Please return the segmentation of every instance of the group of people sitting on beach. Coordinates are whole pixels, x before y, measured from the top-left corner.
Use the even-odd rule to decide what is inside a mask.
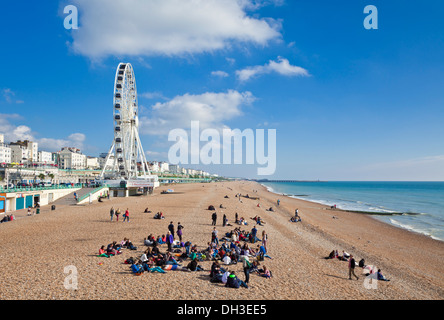
[[[348,253],[343,250],[341,255],[338,254],[338,250],[336,249],[331,251],[328,257],[325,257],[325,259],[336,259],[349,262],[349,280],[352,274],[358,279],[360,279],[354,274],[354,270],[356,266],[362,269],[363,274],[366,276],[374,276],[376,280],[385,281],[391,281],[385,277],[382,273],[381,269],[377,269],[373,266],[365,264],[365,259],[361,259],[357,264],[355,261],[354,256]]]
[[[248,225],[248,221],[243,217],[238,218],[238,214],[236,211],[235,216],[235,223],[239,225]],[[257,223],[255,224],[258,225],[262,226],[267,223],[259,216],[256,215],[255,217],[251,217],[249,218],[253,220]]]
[[[235,223],[239,225],[248,225],[248,224],[247,220],[243,217],[242,217],[238,219],[236,217]]]
[[[165,273],[169,270],[195,271],[204,270],[198,263],[198,259],[195,257],[186,266],[182,266],[182,264],[187,257],[181,250],[171,252],[167,250],[165,253],[160,252],[157,242],[154,242],[152,246],[147,248],[141,256],[141,257],[136,260],[131,257],[124,262],[130,264],[133,273],[138,274],[145,272],[154,272]],[[177,249],[181,246],[177,245]]]
[[[172,234],[169,230],[167,236],[163,235],[156,238],[151,234],[146,238],[144,240],[144,244],[149,247],[144,252],[139,259],[135,260],[132,258],[126,262],[132,264],[131,267],[134,273],[149,272],[157,272],[164,273],[168,270],[197,271],[205,270],[199,265],[199,261],[206,259],[206,256],[197,251],[197,246],[192,246],[191,241],[184,242],[177,240],[173,240],[167,250],[163,254],[160,250],[160,246],[166,243],[168,244],[168,236]],[[186,266],[181,264],[189,257],[190,261]]]
[[[227,240],[224,236],[223,242],[219,243],[216,241],[208,242],[207,247],[204,251],[199,253],[210,260],[220,260],[224,265],[236,264],[241,261],[241,257],[244,256],[253,257],[260,261],[263,261],[265,257],[272,258],[268,255],[264,246],[258,244],[256,249],[252,247],[246,242],[243,245],[238,241]]]
[[[220,240],[223,241],[230,241],[236,243],[240,242],[238,241],[243,241],[251,243],[255,243],[262,240],[257,237],[257,234],[258,230],[255,225],[250,231],[243,230],[239,227],[237,227],[229,232],[226,232],[224,238],[223,236]],[[214,229],[212,234],[212,238],[211,242],[215,242],[218,246],[219,243],[219,239],[217,236],[217,233],[214,232],[215,228]],[[262,233],[263,239],[266,235],[266,233],[264,229]]]
[[[244,281],[237,277],[235,271],[231,271],[226,268],[222,267],[217,260],[213,261],[213,262],[209,276],[212,283],[223,283],[227,287],[234,288],[238,288],[242,287],[249,288],[247,281]],[[271,278],[271,272],[265,265],[261,268],[257,267],[261,264],[257,261],[253,261],[253,263],[249,263],[247,259],[243,260],[248,264],[244,269],[244,272],[249,274],[252,273],[257,273],[260,277]]]
[[[261,226],[265,224],[265,221],[262,220],[260,216],[254,216],[256,217],[251,217],[251,219],[255,221],[257,225],[261,225]]]
[[[116,240],[106,246],[106,248],[103,244],[99,250],[99,254],[98,257],[105,257],[110,258],[110,257],[118,255],[122,253],[122,249],[137,250],[137,248],[133,244],[128,238],[125,238],[118,244]]]
[[[170,270],[191,271],[205,271],[199,263],[203,261],[213,261],[210,273],[210,282],[222,282],[228,287],[238,288],[242,286],[248,288],[249,274],[254,273],[269,279],[272,275],[271,271],[264,266],[259,268],[261,262],[267,258],[272,259],[267,252],[267,242],[268,236],[263,229],[261,240],[258,236],[257,224],[262,227],[265,223],[260,216],[251,217],[255,222],[251,230],[244,230],[240,227],[236,227],[219,238],[216,226],[217,213],[213,213],[212,218],[214,227],[211,236],[211,241],[207,243],[207,247],[200,249],[189,241],[182,241],[182,226],[179,221],[176,232],[172,221],[168,226],[168,233],[156,236],[150,234],[143,240],[143,244],[147,247],[139,257],[131,257],[124,261],[129,265],[133,274],[140,275],[146,272],[152,272],[165,273]],[[134,250],[138,249],[126,238],[120,244],[113,242],[106,247],[102,246],[99,251],[99,257],[110,257],[121,254],[123,248]],[[234,271],[228,271],[227,266],[241,263],[245,274],[245,281],[240,280]],[[236,224],[243,226],[249,224],[244,217],[239,218],[237,212],[235,218]],[[157,212],[154,219],[164,219],[163,212]],[[223,227],[231,226],[224,214]],[[161,250],[164,244],[168,244],[166,250]],[[214,210],[214,206],[209,206],[208,210]],[[146,208],[145,213],[151,212]],[[225,265],[222,269],[219,264]],[[180,240],[175,239],[176,234]],[[224,208],[221,203],[220,208]]]
[[[209,243],[205,253],[213,262],[210,274],[210,281],[216,283],[223,283],[228,287],[236,288],[243,287],[248,288],[249,276],[250,273],[255,273],[266,278],[271,278],[271,272],[264,265],[262,269],[259,269],[260,261],[264,261],[264,257],[272,258],[267,254],[266,245],[267,234],[263,231],[262,240],[262,244],[258,244],[256,249],[250,247],[249,243],[254,243],[261,240],[257,238],[255,231],[248,232],[237,228],[228,232],[219,240],[213,230],[212,239]],[[238,263],[242,263],[245,276],[245,282],[238,278],[234,271],[229,271],[226,266]],[[225,266],[221,267],[219,260]],[[244,241],[243,245],[239,241]]]
[[[9,222],[15,220],[15,218],[13,214],[9,215],[5,215],[0,221],[0,223]]]
[[[153,218],[156,219],[165,219],[165,218],[162,212],[157,212],[154,216]]]
[[[197,246],[188,241],[173,240],[171,244],[165,252],[159,250],[163,244],[168,243],[168,236],[171,236],[170,229],[166,235],[155,237],[150,233],[144,240],[144,245],[148,247],[139,257],[135,258],[131,257],[124,262],[130,265],[131,271],[136,275],[140,275],[145,272],[152,272],[165,273],[169,270],[192,271],[204,271],[204,269],[199,263],[202,261],[213,261],[213,265],[210,272],[210,281],[225,283],[227,287],[239,288],[241,286],[248,288],[248,275],[245,282],[239,279],[236,275],[234,271],[229,271],[222,268],[218,267],[220,262],[226,266],[239,263],[243,263],[244,270],[245,274],[254,273],[267,278],[271,278],[271,272],[265,267],[259,268],[260,262],[266,257],[271,259],[266,250],[266,240],[268,235],[263,231],[261,244],[257,244],[257,248],[250,247],[250,244],[254,244],[261,240],[257,236],[257,228],[254,226],[251,231],[241,230],[240,228],[236,228],[227,233],[219,240],[216,228],[213,229],[211,240],[206,248],[199,250]],[[121,243],[113,242],[106,247],[102,246],[99,251],[99,257],[111,257],[121,254],[124,248],[135,250],[137,249],[129,239],[125,238]]]
[[[151,233],[148,237],[144,238],[144,245],[149,246],[154,246],[154,245],[158,246],[164,244],[170,244],[171,248],[178,241],[174,241],[174,236],[173,238],[170,230],[167,234],[158,235],[157,237],[154,237]]]
[[[302,221],[300,216],[298,214],[298,209],[295,209],[295,215],[292,217],[290,219],[291,222],[300,222]]]

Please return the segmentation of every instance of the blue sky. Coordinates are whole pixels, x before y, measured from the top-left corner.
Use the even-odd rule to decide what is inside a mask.
[[[42,149],[55,151],[66,145],[79,146],[88,156],[107,151],[112,141],[112,98],[115,70],[120,61],[130,62],[134,67],[139,95],[142,141],[149,160],[168,160],[167,153],[171,144],[166,133],[173,128],[184,127],[192,120],[199,120],[209,128],[277,129],[277,168],[273,176],[257,177],[257,165],[195,165],[221,175],[276,179],[364,180],[444,180],[444,22],[441,17],[444,7],[443,1],[357,1],[209,0],[197,8],[188,6],[188,1],[128,0],[124,10],[121,1],[102,1],[69,1],[9,2],[2,5],[2,48],[1,52],[3,76],[0,80],[0,132],[5,133],[7,139],[30,138],[39,142]],[[79,11],[79,30],[65,30],[63,8],[69,4],[76,5]],[[366,30],[363,25],[365,5],[376,5],[378,12],[378,30]],[[254,76],[241,80],[247,70],[254,70]],[[203,105],[210,114],[194,108],[195,104]],[[205,105],[209,98],[214,98],[214,104]],[[166,120],[166,125],[160,125],[159,119]]]

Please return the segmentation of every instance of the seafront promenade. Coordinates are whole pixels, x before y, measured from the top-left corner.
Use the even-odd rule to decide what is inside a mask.
[[[40,207],[48,205],[52,203],[58,199],[74,192],[82,189],[82,184],[69,184],[67,185],[57,185],[45,187],[24,187],[4,188],[0,189],[0,215],[13,212],[30,207],[34,208],[38,204]]]

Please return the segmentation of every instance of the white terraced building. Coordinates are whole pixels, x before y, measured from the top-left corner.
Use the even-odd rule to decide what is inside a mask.
[[[0,145],[0,164],[6,163],[7,164],[11,163],[11,148],[5,145]]]
[[[80,149],[68,147],[64,147],[66,148],[62,148],[62,150],[58,152],[59,158],[59,168],[64,169],[85,169],[86,167],[86,155],[82,154],[80,150]]]
[[[38,151],[38,162],[44,164],[54,164],[53,157],[51,152],[43,151]]]
[[[11,161],[18,163],[27,163],[29,164],[38,161],[38,143],[27,140],[23,141],[10,142],[9,146],[11,149]]]
[[[86,159],[86,168],[88,169],[95,170],[100,168],[99,159],[97,157],[93,157],[87,156]]]
[[[11,163],[16,163],[23,164],[28,162],[28,149],[25,147],[21,145],[17,144],[10,144],[11,154]]]
[[[9,164],[7,163],[11,163],[11,148],[8,146],[4,144],[4,135],[2,134],[0,134],[0,164],[4,163]]]
[[[169,172],[175,174],[180,173],[180,166],[178,165],[169,165]]]

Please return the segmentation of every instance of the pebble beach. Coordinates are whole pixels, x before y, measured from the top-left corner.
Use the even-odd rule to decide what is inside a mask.
[[[27,217],[25,210],[15,212],[16,220],[0,224],[1,267],[5,275],[0,280],[0,296],[2,300],[210,300],[218,299],[233,300],[291,300],[438,300],[444,299],[444,243],[379,221],[367,215],[338,210],[319,204],[274,194],[258,183],[250,181],[234,181],[202,184],[184,184],[157,188],[153,195],[111,199],[84,205],[59,205],[53,212],[49,206],[42,207],[40,214]],[[216,228],[221,236],[238,226],[247,231],[255,224],[251,217],[260,216],[267,224],[257,227],[259,238],[264,229],[268,235],[268,254],[273,258],[260,262],[274,273],[270,280],[254,274],[250,275],[250,288],[230,289],[219,283],[211,283],[209,276],[211,261],[199,262],[205,270],[196,272],[172,271],[165,273],[145,273],[139,276],[133,275],[125,259],[140,256],[146,248],[142,242],[149,234],[158,235],[166,234],[170,222],[183,224],[183,238],[204,249],[211,239],[212,223],[209,205],[214,205],[218,216]],[[357,261],[364,258],[367,263],[381,269],[390,282],[378,281],[376,285],[369,288],[365,275],[356,269],[359,280],[348,280],[348,263],[337,259],[323,259],[334,249],[351,253]],[[122,255],[106,258],[97,256],[100,247],[114,241],[119,242],[128,237],[138,249],[134,251],[123,249]],[[109,211],[111,207],[118,208],[123,212],[128,208],[130,215],[130,222],[110,220]],[[74,268],[77,273],[77,289],[67,289],[64,282]],[[248,220],[248,226],[239,226],[234,223],[235,212]],[[227,266],[243,280],[242,264]],[[303,222],[289,222],[297,207]],[[154,213],[162,211],[166,219],[160,220],[153,219]],[[229,226],[222,227],[222,217],[225,213]],[[174,188],[174,193],[160,194],[166,188]],[[252,198],[235,197],[238,193]],[[159,247],[164,253],[166,244]],[[274,207],[274,213],[265,210]],[[151,213],[143,212],[148,207]],[[221,203],[225,209],[218,208]]]

